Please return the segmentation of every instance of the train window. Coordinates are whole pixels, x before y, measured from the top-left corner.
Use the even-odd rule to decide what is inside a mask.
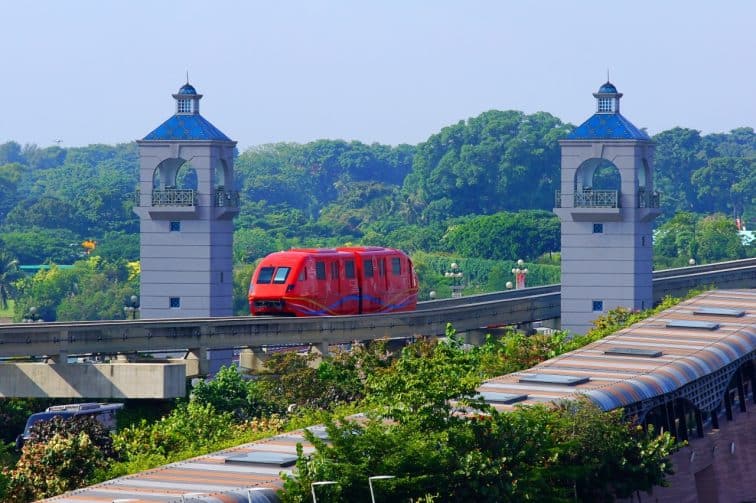
[[[365,273],[365,277],[373,277],[374,275],[374,269],[372,259],[366,259],[364,260],[363,261],[363,266]]]
[[[306,267],[303,266],[299,274],[298,280],[300,281],[304,281],[308,278],[307,277]]]
[[[345,274],[347,278],[355,278],[355,265],[353,260],[347,260],[345,263]]]
[[[269,284],[273,276],[274,267],[262,267],[258,275],[257,282],[259,284]]]
[[[331,265],[331,278],[334,279],[338,279],[339,277],[339,267],[337,262],[332,262]]]
[[[401,262],[400,258],[392,258],[391,261],[392,267],[392,271],[393,275],[401,275]]]
[[[281,284],[285,283],[287,278],[290,271],[290,267],[279,267],[276,271],[273,280],[273,284]]]
[[[325,263],[320,261],[316,261],[316,278],[319,280],[325,280],[326,278],[326,270]]]
[[[379,276],[383,277],[384,275],[385,277],[385,258],[384,260],[383,258],[378,261],[379,271]]]

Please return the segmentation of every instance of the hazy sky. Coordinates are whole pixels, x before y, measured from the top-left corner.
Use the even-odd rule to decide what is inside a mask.
[[[421,142],[442,128],[490,109],[550,112],[564,121],[579,124],[594,112],[594,93],[610,73],[611,80],[624,95],[621,112],[635,124],[653,134],[679,125],[710,133],[756,124],[756,1],[670,0],[629,1],[501,0],[496,1],[396,0],[295,1],[33,0],[0,0],[0,52],[5,70],[0,81],[0,143],[11,140],[48,146],[60,138],[62,146],[125,142],[143,137],[175,112],[174,94],[185,81],[185,72],[202,95],[201,114],[244,148],[265,143],[339,138],[392,144]]]

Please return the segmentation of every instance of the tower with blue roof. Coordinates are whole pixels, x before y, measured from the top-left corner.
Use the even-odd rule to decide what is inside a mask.
[[[176,113],[138,142],[140,165],[138,201],[134,209],[140,218],[140,246],[141,272],[140,313],[143,318],[209,317],[232,315],[232,270],[233,218],[239,213],[239,195],[235,188],[233,163],[236,144],[199,113],[200,94],[187,81],[173,97],[176,101]]]
[[[607,311],[620,306],[633,310],[647,309],[653,306],[652,275],[652,221],[660,214],[658,194],[653,190],[653,166],[654,144],[646,132],[636,127],[619,112],[621,95],[613,84],[607,81],[593,95],[596,100],[596,112],[561,142],[561,183],[556,195],[554,211],[561,219],[561,327],[576,333],[585,333],[596,318]]]

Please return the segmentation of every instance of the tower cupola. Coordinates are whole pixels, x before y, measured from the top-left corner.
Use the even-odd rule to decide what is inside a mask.
[[[202,95],[198,94],[193,86],[187,81],[187,83],[181,87],[177,93],[172,95],[177,102],[176,114],[199,114],[199,101],[202,97]]]
[[[593,93],[593,95],[597,100],[597,113],[619,113],[620,110],[619,103],[622,93],[619,93],[616,88],[611,82],[607,81],[599,89],[597,93]]]

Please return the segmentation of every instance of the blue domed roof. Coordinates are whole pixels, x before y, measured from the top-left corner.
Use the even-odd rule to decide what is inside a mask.
[[[182,95],[195,95],[197,94],[196,90],[193,86],[188,83],[184,84],[179,90],[177,94]]]
[[[615,94],[618,92],[615,86],[608,81],[600,87],[598,91],[599,94]]]

